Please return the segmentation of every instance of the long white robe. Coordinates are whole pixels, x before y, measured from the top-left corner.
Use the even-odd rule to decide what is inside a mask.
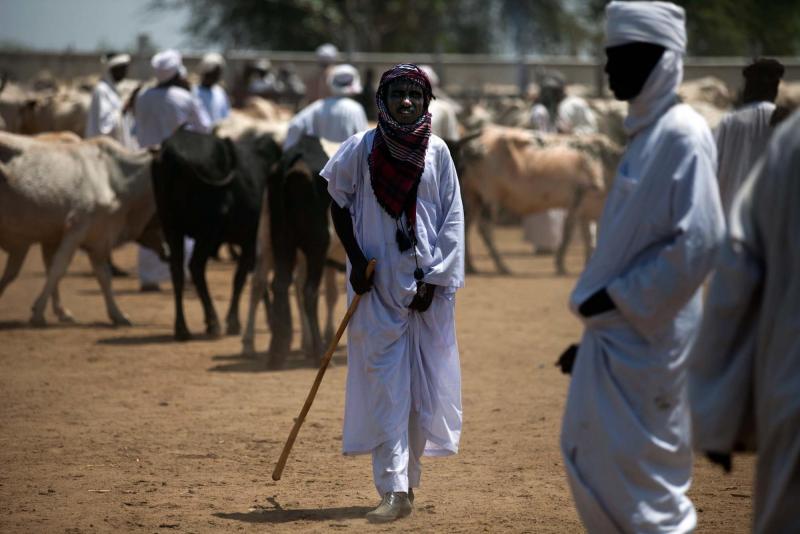
[[[153,87],[138,96],[135,104],[136,133],[139,143],[143,148],[157,146],[175,132],[184,123],[191,130],[206,133],[210,131],[212,124],[200,101],[190,92],[182,88],[171,86],[167,88]],[[156,284],[170,279],[169,265],[161,260],[155,252],[140,246],[138,256],[138,271],[141,284]],[[194,242],[189,237],[184,241],[186,265],[190,260]]]
[[[800,335],[800,195],[800,113],[795,113],[775,134],[760,162],[740,189],[731,211],[729,236],[719,256],[711,283],[700,333],[690,356],[689,386],[693,417],[693,440],[697,450],[728,453],[740,444],[758,451],[755,488],[754,533],[796,532],[800,525]]]
[[[715,174],[716,148],[705,121],[687,105],[676,104],[673,92],[660,97],[665,106],[660,117],[649,114],[650,124],[639,125],[623,158],[602,215],[597,248],[571,295],[570,306],[586,326],[573,370],[562,427],[561,446],[568,478],[580,517],[590,532],[690,532],[696,524],[696,513],[685,492],[689,489],[692,461],[686,370],[687,355],[701,315],[701,284],[710,269],[724,229]],[[578,306],[601,288],[606,288],[617,309],[584,319],[577,311]]]
[[[720,194],[724,212],[727,216],[737,191],[747,176],[753,165],[764,152],[771,133],[770,120],[776,105],[770,102],[756,102],[744,106],[725,115],[715,130],[715,135],[718,152],[718,174]]]
[[[425,281],[438,286],[431,306],[424,314],[407,309],[416,291],[414,255],[411,250],[400,252],[395,238],[397,227],[394,220],[380,207],[371,188],[368,161],[375,130],[354,135],[343,144],[321,173],[329,181],[328,190],[336,204],[350,209],[355,236],[366,257],[377,259],[373,289],[364,295],[348,328],[348,370],[342,452],[346,454],[369,453],[382,443],[399,438],[409,427],[409,414],[413,404],[426,438],[425,455],[442,456],[457,453],[461,430],[460,368],[454,318],[455,291],[464,285],[464,231],[463,212],[457,175],[447,147],[439,137],[431,135],[425,159],[425,167],[418,190],[416,231],[418,261],[425,274]],[[352,300],[352,289],[348,286],[348,297]]]
[[[84,135],[87,138],[103,135],[110,136],[128,148],[135,148],[136,144],[131,133],[132,124],[129,118],[121,113],[123,104],[113,82],[108,76],[98,82],[93,90]]]
[[[210,87],[199,85],[194,87],[193,92],[202,104],[212,125],[214,125],[229,116],[230,112],[230,103],[225,89],[219,85],[216,84]]]
[[[284,151],[298,142],[303,135],[310,135],[338,143],[343,142],[354,134],[366,130],[368,126],[366,114],[362,105],[351,98],[334,96],[318,100],[307,106],[295,115],[290,122],[284,144]]]

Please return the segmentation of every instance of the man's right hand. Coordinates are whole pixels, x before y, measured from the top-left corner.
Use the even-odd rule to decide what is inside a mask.
[[[555,365],[561,369],[562,373],[567,374],[571,374],[577,355],[579,346],[576,344],[571,344],[559,357]]]
[[[368,264],[368,260],[359,260],[355,262],[351,262],[350,283],[355,293],[360,295],[369,291],[373,287],[374,271],[368,279],[366,276],[366,269]]]

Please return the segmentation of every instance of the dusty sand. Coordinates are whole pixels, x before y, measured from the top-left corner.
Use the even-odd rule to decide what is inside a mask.
[[[267,372],[252,361],[239,358],[239,338],[203,339],[181,344],[172,341],[173,308],[170,287],[158,294],[140,294],[133,278],[114,280],[119,303],[136,325],[129,328],[110,328],[99,291],[84,255],[79,253],[62,285],[62,298],[78,319],[76,325],[58,325],[48,309],[49,327],[38,330],[27,325],[30,307],[44,280],[38,250],[32,250],[22,273],[0,302],[0,532],[316,532],[320,531],[531,532],[581,532],[567,486],[558,446],[559,424],[569,380],[552,365],[560,351],[578,338],[580,326],[564,307],[575,276],[554,277],[551,258],[531,257],[516,228],[499,232],[499,243],[516,275],[509,278],[488,274],[471,276],[458,297],[457,318],[463,377],[464,432],[458,457],[427,460],[414,516],[389,526],[372,527],[362,515],[377,503],[368,456],[346,458],[339,454],[346,369],[344,347],[337,353],[279,482],[271,481],[271,470],[316,373],[296,355],[282,372]],[[691,495],[699,511],[699,532],[747,532],[750,523],[753,458],[737,458],[734,473],[727,476],[698,458]],[[230,263],[211,264],[209,279],[220,315],[226,311],[232,271]],[[199,301],[191,293],[187,301],[188,323],[195,334],[204,331]],[[133,270],[136,249],[128,245],[114,254],[118,265]],[[256,347],[265,351],[269,334],[260,316]],[[488,257],[476,246],[478,267],[490,269]],[[572,273],[580,268],[578,249],[568,258]]]

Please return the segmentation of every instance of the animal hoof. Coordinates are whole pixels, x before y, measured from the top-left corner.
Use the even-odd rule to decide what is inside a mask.
[[[112,322],[114,326],[132,326],[132,322],[126,317],[124,316],[120,316],[122,317],[117,317],[112,319]]]
[[[230,323],[230,321],[227,325],[226,331],[226,335],[231,336],[237,336],[241,334],[241,326],[238,322],[236,323]]]
[[[67,311],[63,311],[63,312],[57,314],[58,320],[61,323],[69,324],[73,324],[76,322],[74,317],[71,313]]]
[[[45,327],[47,324],[45,319],[44,316],[40,316],[35,315],[30,318],[30,324],[35,327]]]
[[[243,357],[250,358],[254,357],[256,353],[253,341],[249,340],[250,341],[242,341],[242,349],[241,354]]]
[[[176,329],[174,336],[175,340],[180,342],[192,340],[192,336],[191,333],[187,330],[183,330],[177,331]]]
[[[266,369],[273,370],[278,370],[283,369],[286,359],[286,354],[269,354],[265,361],[265,365]]]
[[[214,338],[218,338],[222,337],[222,333],[220,325],[217,323],[214,323],[207,325],[206,332],[210,337]]]

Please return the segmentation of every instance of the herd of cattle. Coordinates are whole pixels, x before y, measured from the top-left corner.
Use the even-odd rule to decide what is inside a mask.
[[[259,302],[264,302],[271,334],[270,364],[280,364],[289,352],[292,333],[289,290],[294,280],[302,325],[304,353],[311,359],[318,358],[333,330],[332,310],[338,298],[336,272],[343,269],[344,252],[329,223],[329,199],[320,171],[337,146],[308,136],[284,154],[280,148],[291,113],[269,102],[255,98],[218,125],[212,135],[180,129],[157,150],[130,151],[107,138],[81,139],[90,95],[79,85],[22,90],[18,85],[3,83],[0,103],[0,157],[0,247],[9,255],[0,282],[0,297],[19,272],[30,246],[39,243],[47,272],[46,283],[33,304],[31,323],[44,326],[48,300],[58,321],[73,321],[73,315],[61,303],[58,285],[77,249],[88,253],[113,325],[131,324],[115,302],[109,265],[113,247],[135,240],[169,260],[175,299],[175,339],[184,340],[191,336],[183,313],[184,263],[184,236],[196,240],[188,270],[203,307],[207,333],[217,337],[223,332],[205,278],[206,264],[224,242],[239,250],[225,329],[228,335],[240,335],[239,300],[249,272],[254,271],[246,325],[242,341],[244,354],[254,354],[254,319]],[[499,271],[509,272],[492,240],[492,222],[500,211],[520,216],[554,208],[567,209],[563,241],[555,257],[556,271],[565,273],[564,255],[575,225],[580,227],[587,256],[592,252],[591,222],[597,220],[622,151],[625,105],[608,99],[587,99],[599,118],[600,133],[591,135],[543,134],[526,129],[528,104],[520,99],[496,99],[487,104],[468,104],[461,120],[466,133],[460,141],[448,141],[460,178],[468,229],[475,225]],[[683,84],[681,95],[714,126],[733,103],[732,93],[716,79],[704,79]],[[777,103],[793,109],[800,104],[800,84],[786,84]],[[318,319],[319,288],[324,284],[328,316],[323,337]],[[467,270],[475,272],[468,249]]]

